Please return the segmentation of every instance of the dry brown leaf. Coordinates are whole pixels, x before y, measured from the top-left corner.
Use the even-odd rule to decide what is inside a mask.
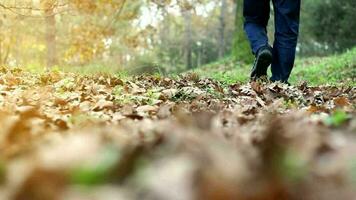
[[[349,100],[345,97],[336,97],[338,98],[334,98],[333,101],[335,105],[335,106],[340,107],[349,106],[350,104]]]

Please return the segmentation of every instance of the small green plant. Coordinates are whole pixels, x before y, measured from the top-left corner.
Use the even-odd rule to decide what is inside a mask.
[[[159,98],[161,95],[161,93],[154,90],[148,90],[146,93],[147,99],[148,97],[148,102],[146,102],[150,105],[156,104],[155,103]]]
[[[208,94],[212,95],[212,97],[220,99],[221,98],[223,98],[223,94],[217,91],[216,90],[216,89],[209,87],[206,89],[207,93],[210,93]]]
[[[80,114],[78,115],[74,115],[69,118],[69,122],[76,125],[84,124],[89,121],[93,121],[98,120],[92,116],[85,114]]]
[[[123,95],[124,89],[124,87],[120,85],[118,85],[114,87],[113,90],[113,95],[118,96]]]
[[[324,123],[329,126],[339,127],[340,126],[346,122],[349,118],[349,117],[346,112],[339,110],[337,110],[324,120]]]
[[[297,104],[291,99],[286,100],[284,101],[284,105],[286,109],[296,108],[297,106]]]

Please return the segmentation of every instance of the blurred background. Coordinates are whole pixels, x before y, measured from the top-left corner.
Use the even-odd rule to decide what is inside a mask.
[[[0,0],[0,65],[25,67],[32,69],[41,69],[59,67],[83,70],[99,68],[104,71],[120,71],[124,70],[132,73],[155,72],[168,73],[185,71],[223,59],[232,59],[238,62],[247,62],[251,60],[250,50],[243,31],[242,6],[243,0],[95,0]],[[356,0],[302,0],[301,34],[298,47],[298,57],[323,56],[342,52],[356,45]],[[273,41],[273,8],[269,28],[269,34]]]

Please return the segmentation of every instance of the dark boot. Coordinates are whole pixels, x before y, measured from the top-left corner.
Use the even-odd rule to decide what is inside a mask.
[[[252,81],[254,81],[259,78],[267,75],[267,70],[270,65],[271,65],[272,61],[272,49],[269,45],[267,46],[261,47],[258,51],[256,55],[256,58],[251,72],[251,76],[250,77]]]

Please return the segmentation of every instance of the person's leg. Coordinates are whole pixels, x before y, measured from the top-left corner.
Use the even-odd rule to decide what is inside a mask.
[[[272,81],[278,81],[287,82],[292,71],[294,65],[296,50],[297,43],[299,30],[299,26],[300,10],[301,0],[273,0],[274,9],[275,13],[275,39],[273,47],[272,77],[271,78]]]
[[[259,49],[264,46],[268,45],[267,29],[266,28],[268,23],[270,11],[270,0],[244,0],[243,14],[244,16],[244,28],[248,38],[250,42],[251,48],[255,55]]]

